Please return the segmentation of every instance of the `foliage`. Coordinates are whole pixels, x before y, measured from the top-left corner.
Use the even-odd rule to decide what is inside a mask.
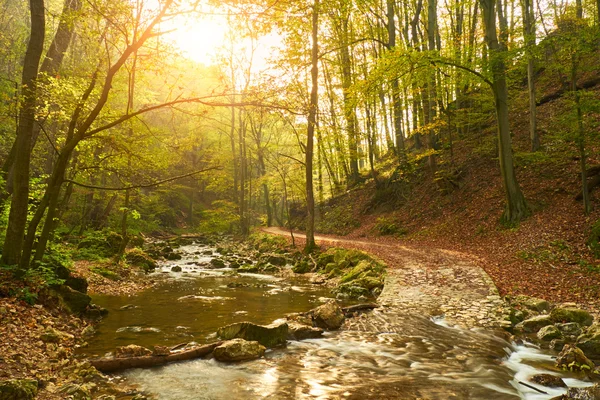
[[[316,222],[316,230],[321,233],[345,235],[349,233],[360,226],[360,221],[354,217],[354,210],[352,205],[343,205],[335,205],[328,207],[324,207],[322,213],[322,218]]]
[[[155,261],[147,254],[141,249],[137,248],[129,249],[125,255],[126,260],[129,264],[140,267],[145,271],[148,272],[156,269],[157,265]]]
[[[72,256],[76,260],[85,260],[96,261],[113,256],[117,253],[122,240],[123,240],[121,235],[112,231],[91,231],[86,233],[84,237],[78,242],[77,249]]]
[[[408,233],[407,229],[401,226],[399,226],[397,222],[392,219],[385,217],[378,217],[374,228],[379,234],[383,236],[388,235],[396,235],[400,236]]]
[[[248,236],[247,241],[251,244],[258,250],[263,253],[272,252],[279,252],[279,250],[286,249],[288,246],[288,241],[284,237],[276,235],[272,235],[260,232],[254,232]]]
[[[212,203],[212,208],[203,212],[202,211],[201,220],[199,226],[199,230],[204,233],[229,233],[234,232],[239,225],[240,220],[239,215],[237,212],[237,207],[234,203],[224,200],[219,200]]]

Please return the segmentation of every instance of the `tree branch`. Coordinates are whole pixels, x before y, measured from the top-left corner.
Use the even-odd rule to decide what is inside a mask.
[[[145,184],[133,185],[122,187],[104,187],[85,184],[71,180],[64,180],[64,182],[71,183],[78,186],[90,189],[94,189],[110,191],[124,191],[132,189],[143,188],[147,188],[157,186],[166,183],[181,179],[212,170],[221,170],[222,168],[218,166],[208,168],[177,176],[169,178],[159,181],[153,183]]]

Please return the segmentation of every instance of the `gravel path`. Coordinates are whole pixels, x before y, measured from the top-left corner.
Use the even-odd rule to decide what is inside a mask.
[[[318,245],[329,247],[341,247],[358,249],[377,256],[389,266],[384,288],[377,302],[394,313],[413,314],[431,317],[444,317],[448,324],[468,328],[479,327],[498,328],[507,325],[505,306],[492,280],[482,268],[477,265],[477,260],[464,254],[436,249],[378,243],[376,240],[351,240],[330,236],[316,235],[315,239]],[[264,232],[290,237],[290,232],[282,229],[272,227],[263,229]],[[305,235],[294,232],[294,238],[304,241]]]

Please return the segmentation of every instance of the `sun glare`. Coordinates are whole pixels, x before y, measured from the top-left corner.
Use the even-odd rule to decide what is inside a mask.
[[[218,51],[223,47],[228,29],[226,17],[218,15],[204,15],[193,18],[179,18],[176,22],[173,32],[169,33],[168,37],[173,43],[177,47],[181,50],[184,55],[194,61],[208,65],[215,63]]]

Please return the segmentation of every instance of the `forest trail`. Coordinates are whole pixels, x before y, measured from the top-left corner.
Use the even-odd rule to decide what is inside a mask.
[[[380,243],[373,239],[351,240],[333,236],[315,235],[315,241],[322,246],[351,248],[361,250],[377,256],[388,265],[384,288],[377,302],[393,313],[414,314],[431,317],[443,317],[448,324],[467,328],[478,327],[501,328],[505,322],[507,311],[494,283],[484,270],[478,265],[475,258],[461,253],[427,247],[400,244]],[[290,237],[290,232],[278,227],[262,228],[266,233]],[[294,232],[294,238],[304,242],[305,235]]]

